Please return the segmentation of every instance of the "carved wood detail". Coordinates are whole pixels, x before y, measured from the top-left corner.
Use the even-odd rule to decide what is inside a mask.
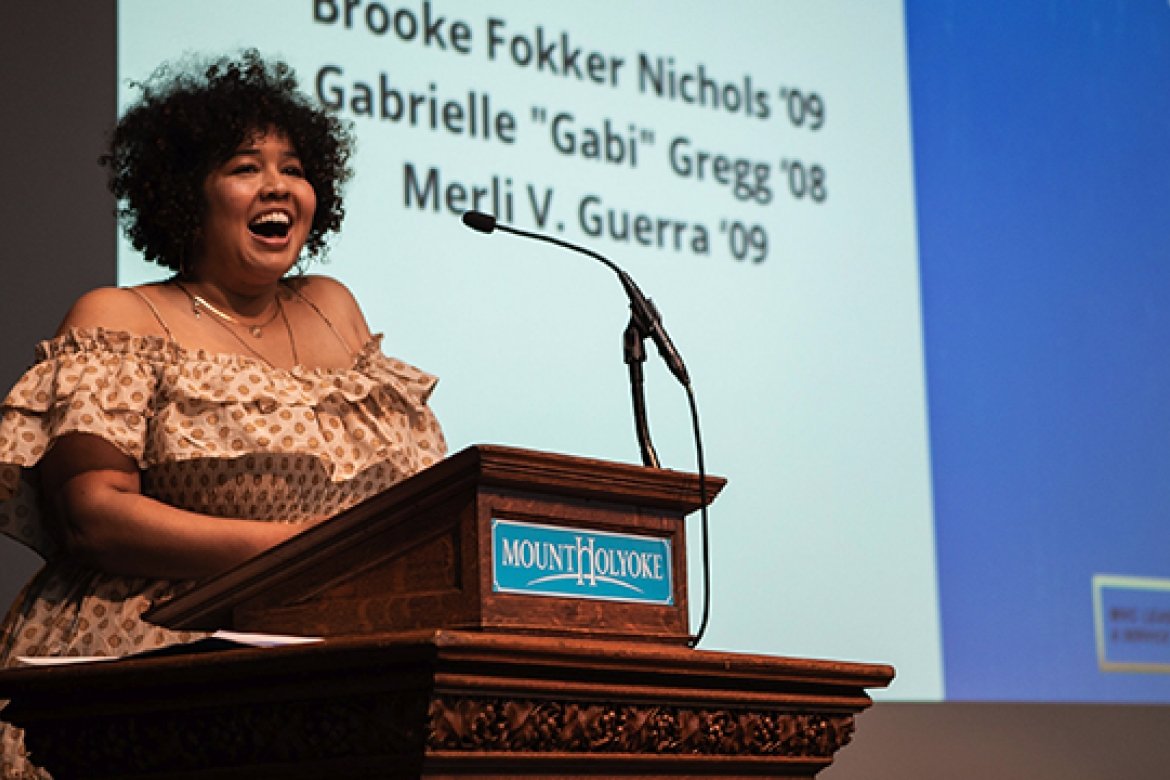
[[[280,648],[252,648],[71,666],[0,670],[0,696],[12,698],[3,718],[22,729],[33,759],[58,776],[103,780],[274,777],[303,780],[331,777],[511,778],[676,776],[734,778],[762,775],[802,779],[817,775],[852,738],[856,715],[871,703],[864,689],[887,685],[894,671],[884,666],[699,651],[640,643],[443,631],[342,638]]]
[[[421,691],[407,691],[336,700],[262,703],[184,712],[181,717],[144,713],[106,717],[78,729],[76,722],[41,723],[28,740],[34,754],[55,756],[54,771],[64,776],[83,775],[94,766],[120,766],[127,776],[162,772],[181,767],[185,772],[214,767],[292,764],[338,758],[399,756],[406,763],[418,763],[429,752],[479,753],[709,756],[829,759],[851,740],[855,725],[853,714],[741,709],[701,709],[675,706],[498,697],[430,696]]]
[[[115,767],[126,777],[178,770],[189,772],[219,767],[293,764],[368,756],[419,756],[423,747],[428,696],[421,690],[336,699],[256,703],[173,713],[137,713],[121,716],[109,714],[80,726],[76,721],[42,722],[25,736],[33,756],[53,756],[52,773],[64,777],[91,777],[95,767]]]
[[[430,702],[427,748],[433,751],[498,751],[518,753],[600,753],[829,758],[851,740],[856,725],[852,714],[690,708],[675,706],[596,703],[564,700],[552,701],[504,698],[438,696]]]

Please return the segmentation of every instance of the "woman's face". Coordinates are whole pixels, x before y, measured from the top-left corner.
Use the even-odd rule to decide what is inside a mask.
[[[224,163],[213,169],[204,182],[204,193],[206,206],[198,271],[201,277],[216,277],[233,286],[252,288],[276,283],[294,265],[309,234],[316,207],[316,197],[295,149],[283,132],[271,128],[264,132],[251,134]]]

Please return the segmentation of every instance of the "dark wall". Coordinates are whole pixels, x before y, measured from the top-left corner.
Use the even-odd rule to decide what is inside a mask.
[[[5,239],[0,253],[3,278],[0,289],[0,382],[5,392],[32,361],[35,342],[51,336],[70,304],[82,291],[115,281],[115,233],[112,202],[105,190],[103,173],[96,161],[116,111],[115,19],[114,0],[74,1],[49,3],[5,3],[0,11],[0,73],[4,73],[3,119],[0,125],[0,169],[5,192],[0,209],[0,233]],[[5,537],[0,537],[0,602],[8,604],[39,562],[38,558]]]
[[[7,389],[31,361],[33,344],[51,335],[71,301],[84,290],[115,281],[114,209],[96,160],[115,111],[115,13],[113,0],[77,1],[54,3],[6,3],[0,13],[0,72],[5,73],[4,122],[0,123],[0,168],[6,189],[0,216],[4,278],[0,292],[0,385]],[[857,737],[824,776],[832,780],[885,780],[978,779],[1143,780],[1167,777],[1170,764],[1170,708],[1023,704],[957,704],[882,703],[860,717]],[[35,567],[35,558],[13,543],[0,539],[0,601],[7,603]]]

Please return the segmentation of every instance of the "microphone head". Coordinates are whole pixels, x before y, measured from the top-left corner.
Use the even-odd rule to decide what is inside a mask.
[[[496,217],[479,211],[470,210],[463,213],[462,218],[462,222],[467,226],[480,232],[489,234],[493,232],[496,227]]]

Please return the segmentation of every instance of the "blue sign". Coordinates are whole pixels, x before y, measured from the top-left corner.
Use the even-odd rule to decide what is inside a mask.
[[[1096,575],[1093,579],[1099,667],[1106,671],[1139,672],[1170,672],[1170,580],[1163,579]]]
[[[673,605],[671,548],[668,539],[511,521],[494,518],[492,522],[492,557],[493,591],[506,593],[634,602],[663,605]]]

